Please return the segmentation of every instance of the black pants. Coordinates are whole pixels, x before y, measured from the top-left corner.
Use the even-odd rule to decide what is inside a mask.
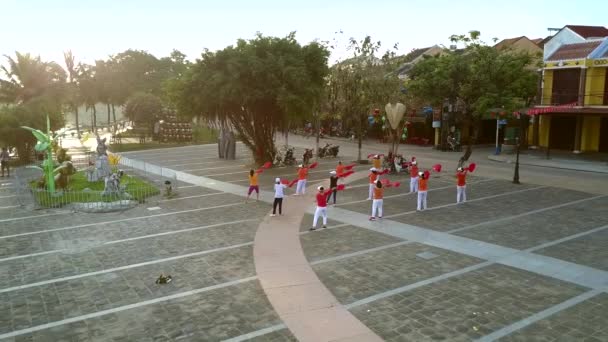
[[[273,214],[276,214],[276,209],[278,204],[279,212],[280,216],[282,213],[282,206],[283,198],[276,198],[274,199],[273,208]]]
[[[334,189],[332,194],[333,196],[333,203],[336,204],[337,189]]]

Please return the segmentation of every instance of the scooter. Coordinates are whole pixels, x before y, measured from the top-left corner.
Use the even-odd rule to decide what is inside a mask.
[[[328,154],[328,150],[330,146],[330,144],[326,143],[327,144],[323,147],[319,147],[317,153],[317,157],[319,158],[323,158]]]
[[[331,145],[327,153],[329,156],[336,157],[338,156],[340,146],[336,145]]]

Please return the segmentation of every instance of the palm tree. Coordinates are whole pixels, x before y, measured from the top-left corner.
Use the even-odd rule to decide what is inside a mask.
[[[97,80],[95,76],[95,67],[90,65],[80,63],[78,69],[78,76],[80,88],[81,101],[85,104],[87,112],[92,109],[92,117],[91,128],[94,133],[97,129],[96,114],[96,104],[99,97],[98,84]]]
[[[78,87],[77,85],[78,71],[75,64],[75,59],[71,51],[66,51],[68,52],[64,52],[64,60],[68,73],[68,83],[70,92],[69,93],[70,102],[69,104],[74,113],[75,123],[78,137],[80,140],[81,136],[79,121],[79,109],[78,111],[79,104]]]

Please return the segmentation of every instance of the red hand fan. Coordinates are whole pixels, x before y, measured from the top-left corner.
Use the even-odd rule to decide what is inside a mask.
[[[294,179],[289,185],[290,189],[296,182],[297,184],[298,179]]]
[[[468,170],[470,172],[474,172],[475,168],[476,170],[476,165],[475,163],[471,163],[470,165],[469,163]]]
[[[256,169],[256,173],[260,174],[261,173],[265,170],[261,168],[257,170]]]
[[[345,190],[345,185],[343,184],[339,184],[337,187],[337,189],[338,191]]]
[[[345,178],[353,174],[354,172],[355,171],[351,171],[347,172],[343,174],[340,176],[338,177],[342,178]]]
[[[313,169],[317,167],[318,166],[318,162],[316,162],[312,164],[308,167],[311,169]]]
[[[354,164],[352,164],[345,166],[345,169],[348,170],[352,170],[353,167],[357,165],[353,163]]]
[[[264,164],[262,167],[262,168],[267,169],[271,167],[272,166],[272,162],[269,161],[265,163]]]
[[[402,184],[400,182],[396,182],[392,184],[396,187],[398,187]]]
[[[430,172],[428,170],[424,171],[425,180],[426,179],[428,179],[430,175]]]
[[[370,158],[376,155],[374,154],[368,154],[367,158],[369,159]]]
[[[390,180],[388,179],[381,179],[380,182],[384,185],[386,185],[390,184]]]
[[[289,185],[290,181],[289,183],[289,180],[285,179],[283,180],[281,180],[281,184],[285,185]]]
[[[434,166],[432,167],[435,172],[441,172],[442,167],[441,164],[434,164],[436,165],[432,165]]]

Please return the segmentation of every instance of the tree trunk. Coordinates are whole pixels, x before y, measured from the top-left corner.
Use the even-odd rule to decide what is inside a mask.
[[[81,137],[81,134],[79,124],[79,113],[78,106],[76,105],[74,105],[74,110],[75,122],[77,133],[78,139],[82,138]]]
[[[92,127],[93,133],[95,133],[97,132],[96,119],[96,107],[97,106],[93,105],[92,110]]]
[[[111,111],[110,104],[108,103],[106,103],[107,113],[107,123],[109,129],[111,122]]]
[[[357,160],[359,163],[362,159],[362,135],[363,127],[361,118],[359,118],[358,123],[358,151]]]
[[[478,129],[476,120],[472,116],[471,114],[468,114],[464,117],[468,118],[464,121],[469,125],[469,129],[467,141],[467,147],[464,154],[459,160],[458,167],[463,167],[464,162],[468,161],[472,153],[472,147],[475,142],[477,135],[477,131]]]
[[[112,102],[111,107],[112,109],[113,123],[114,121],[113,128],[115,134],[117,127],[116,115],[115,110],[115,106]]]

